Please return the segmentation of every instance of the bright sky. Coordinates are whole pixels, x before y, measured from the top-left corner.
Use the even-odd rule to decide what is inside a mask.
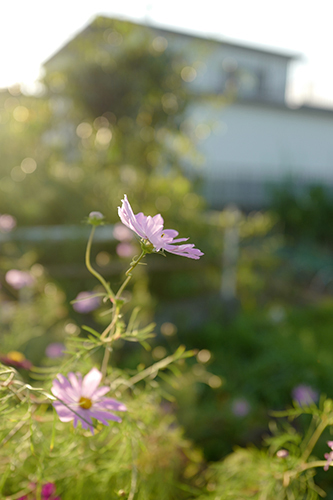
[[[278,49],[302,55],[301,61],[292,65],[289,76],[289,96],[298,102],[306,102],[319,105],[333,107],[333,77],[332,58],[333,36],[332,24],[333,2],[329,0],[306,1],[302,0],[207,0],[200,2],[185,0],[89,0],[14,0],[5,2],[1,5],[0,54],[0,88],[19,82],[30,83],[38,77],[42,63],[99,14],[118,17],[200,35],[205,35],[233,42],[249,43],[263,48]]]

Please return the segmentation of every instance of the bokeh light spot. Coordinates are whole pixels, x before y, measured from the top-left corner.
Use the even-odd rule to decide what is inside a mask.
[[[13,111],[13,116],[16,121],[20,122],[24,122],[28,120],[29,116],[29,110],[24,106],[17,106]]]
[[[17,182],[21,182],[25,179],[26,175],[26,173],[21,170],[21,167],[17,166],[12,169],[10,174],[13,181]]]
[[[181,77],[185,82],[189,83],[193,81],[194,81],[197,76],[197,72],[194,68],[189,66],[185,66],[181,71]]]
[[[152,355],[155,360],[158,360],[164,358],[166,355],[166,349],[162,346],[158,346],[152,350]]]
[[[167,40],[163,37],[162,36],[158,36],[153,40],[152,45],[154,50],[161,53],[165,51],[168,45],[168,44]]]
[[[208,380],[208,385],[212,388],[217,388],[221,387],[222,383],[222,382],[221,378],[216,375],[212,375]]]
[[[71,322],[68,323],[67,322],[64,328],[64,329],[67,334],[73,335],[78,333],[79,331],[79,327],[75,324]]]
[[[96,140],[95,138],[96,145],[103,146],[101,147],[108,146],[112,138],[112,133],[109,129],[105,127],[102,127],[97,131],[96,136]]]
[[[165,93],[162,97],[161,102],[162,100],[162,104],[164,111],[168,114],[175,114],[178,110],[178,106],[177,97],[172,93]]]
[[[110,262],[111,258],[109,253],[104,251],[102,251],[98,253],[96,257],[96,262],[98,266],[102,267],[107,266]]]
[[[160,328],[161,333],[165,336],[171,336],[175,335],[177,331],[177,326],[170,322],[166,322],[162,324]]]
[[[26,157],[28,158],[24,158],[21,163],[21,169],[25,174],[29,174],[34,172],[36,170],[37,166],[37,165],[36,161],[32,158]]]
[[[196,357],[198,362],[202,363],[206,363],[211,359],[211,355],[210,351],[206,349],[201,349],[203,350],[200,350]]]
[[[77,126],[76,131],[77,136],[81,138],[82,139],[86,139],[90,137],[92,133],[92,127],[89,123],[85,122],[82,122]]]

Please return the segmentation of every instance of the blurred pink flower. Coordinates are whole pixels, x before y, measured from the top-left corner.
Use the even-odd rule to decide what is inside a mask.
[[[47,357],[52,358],[57,358],[63,356],[65,349],[65,345],[61,343],[55,342],[57,343],[50,343],[46,348],[45,353]]]
[[[325,460],[326,458],[326,463],[324,467],[325,472],[326,471],[328,470],[330,465],[333,460],[333,441],[328,441],[327,444],[331,449],[332,451],[329,453],[325,453],[324,455]]]
[[[131,244],[126,242],[122,242],[124,243],[119,243],[116,248],[116,251],[119,257],[124,258],[126,258],[133,257],[137,252],[136,248]]]
[[[77,312],[84,314],[88,313],[96,309],[100,306],[101,300],[94,292],[88,291],[83,291],[79,293],[75,299],[76,302],[73,303],[73,309]]]
[[[59,417],[62,422],[68,422],[74,420],[74,427],[76,428],[79,421],[81,422],[83,429],[89,429],[94,434],[92,418],[99,420],[105,425],[108,425],[108,420],[112,420],[117,422],[121,422],[121,418],[110,412],[113,411],[125,411],[127,410],[125,405],[111,398],[103,397],[110,389],[106,386],[98,387],[102,379],[102,373],[93,367],[88,374],[82,379],[81,374],[70,372],[67,378],[60,374],[57,375],[57,379],[54,380],[51,390],[53,394],[58,400],[53,405]]]
[[[121,223],[116,223],[113,228],[113,234],[114,238],[120,241],[129,241],[133,239],[133,233],[126,227]]]
[[[309,386],[304,384],[300,384],[300,385],[294,387],[292,391],[292,398],[301,406],[308,406],[317,402],[319,398],[319,396],[318,392],[313,389],[313,388]]]
[[[126,195],[124,195],[124,200],[122,200],[122,206],[118,208],[118,213],[122,223],[136,233],[142,239],[144,244],[152,247],[152,251],[159,252],[161,249],[171,253],[193,259],[199,259],[203,254],[200,250],[195,248],[193,244],[174,245],[177,243],[183,242],[188,240],[188,238],[181,238],[175,239],[179,234],[176,230],[170,229],[164,229],[164,221],[161,215],[159,214],[153,217],[149,216],[146,216],[141,212],[135,215],[128,200]]]
[[[238,398],[233,401],[231,409],[233,414],[237,417],[244,417],[249,414],[250,409],[250,405],[248,401],[244,398]]]
[[[11,215],[7,214],[4,214],[0,215],[0,232],[2,232],[6,233],[12,231],[16,226],[16,219]]]
[[[5,278],[7,283],[15,289],[18,290],[25,287],[29,287],[33,285],[35,280],[34,278],[29,272],[17,270],[15,269],[10,269],[6,274]]]

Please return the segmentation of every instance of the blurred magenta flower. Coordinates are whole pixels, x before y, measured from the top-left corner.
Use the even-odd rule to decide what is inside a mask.
[[[51,499],[52,495],[54,495],[56,491],[56,488],[54,484],[49,482],[42,486],[41,495],[43,500],[47,500]]]
[[[16,226],[16,219],[11,215],[7,214],[4,214],[0,215],[0,232],[8,233],[9,232],[13,230]]]
[[[308,406],[312,404],[317,402],[319,398],[319,396],[318,392],[313,389],[313,388],[309,386],[304,384],[301,384],[293,388],[292,393],[292,398],[301,406]]]
[[[122,206],[118,208],[118,214],[123,224],[140,236],[146,246],[151,247],[151,251],[159,252],[161,249],[171,253],[193,259],[199,259],[203,254],[200,250],[195,248],[193,244],[174,245],[177,243],[183,242],[188,240],[188,238],[183,238],[173,239],[180,234],[176,231],[171,229],[164,229],[164,221],[161,215],[159,214],[153,217],[149,216],[146,216],[141,212],[135,215],[129,203],[126,195],[124,195],[124,200],[122,200]]]
[[[244,398],[238,398],[233,401],[231,409],[232,413],[237,417],[244,417],[249,414],[250,409],[250,405],[248,401]]]
[[[100,306],[100,301],[101,303],[100,297],[96,296],[97,295],[93,292],[87,291],[83,291],[79,293],[75,299],[76,302],[73,303],[73,309],[77,312],[84,314],[88,313],[96,309]]]
[[[113,227],[113,234],[114,238],[121,242],[125,241],[129,241],[133,239],[133,235],[131,231],[121,223],[116,223]]]
[[[119,243],[116,248],[117,255],[122,258],[129,258],[134,256],[137,251],[135,247],[131,244],[126,242],[121,242],[123,243]]]
[[[62,499],[58,496],[54,496],[56,492],[56,486],[52,483],[47,483],[42,486],[41,493],[41,497],[40,495],[41,500],[60,500]],[[17,500],[35,500],[37,499],[35,491],[37,486],[35,483],[31,483],[31,487],[33,491],[31,493],[18,498]]]
[[[109,411],[127,411],[126,406],[114,399],[103,396],[110,390],[107,386],[98,387],[102,378],[102,373],[93,367],[88,374],[82,379],[81,374],[70,372],[67,378],[60,374],[57,375],[57,379],[54,379],[51,390],[53,394],[58,400],[52,404],[57,412],[59,417],[62,422],[68,422],[74,420],[74,427],[76,428],[79,421],[84,429],[89,429],[94,434],[92,418],[99,420],[104,425],[108,425],[108,420],[112,420],[120,423],[122,419]]]
[[[57,358],[63,356],[65,349],[65,345],[61,343],[55,342],[57,343],[50,343],[46,348],[45,353],[47,357],[52,358]]]
[[[327,444],[331,449],[332,451],[329,453],[325,453],[324,455],[325,460],[326,458],[326,463],[324,467],[325,472],[326,471],[328,470],[330,465],[333,460],[333,441],[328,441]]]
[[[29,273],[30,272],[17,270],[15,269],[10,269],[6,274],[5,278],[7,283],[14,288],[14,289],[19,290],[25,287],[29,287],[33,285],[35,280],[34,281],[34,277]]]
[[[4,355],[0,355],[0,360],[4,365],[9,366],[16,368],[22,368],[26,370],[28,370],[33,366],[31,362],[25,358],[24,354],[20,352],[16,351],[11,351]]]

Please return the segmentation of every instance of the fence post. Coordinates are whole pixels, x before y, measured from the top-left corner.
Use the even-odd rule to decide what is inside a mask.
[[[225,209],[227,213],[227,225],[224,234],[224,247],[222,261],[222,272],[220,294],[223,302],[233,302],[237,297],[237,266],[239,254],[239,223],[241,219],[241,211],[234,205],[230,205]]]

